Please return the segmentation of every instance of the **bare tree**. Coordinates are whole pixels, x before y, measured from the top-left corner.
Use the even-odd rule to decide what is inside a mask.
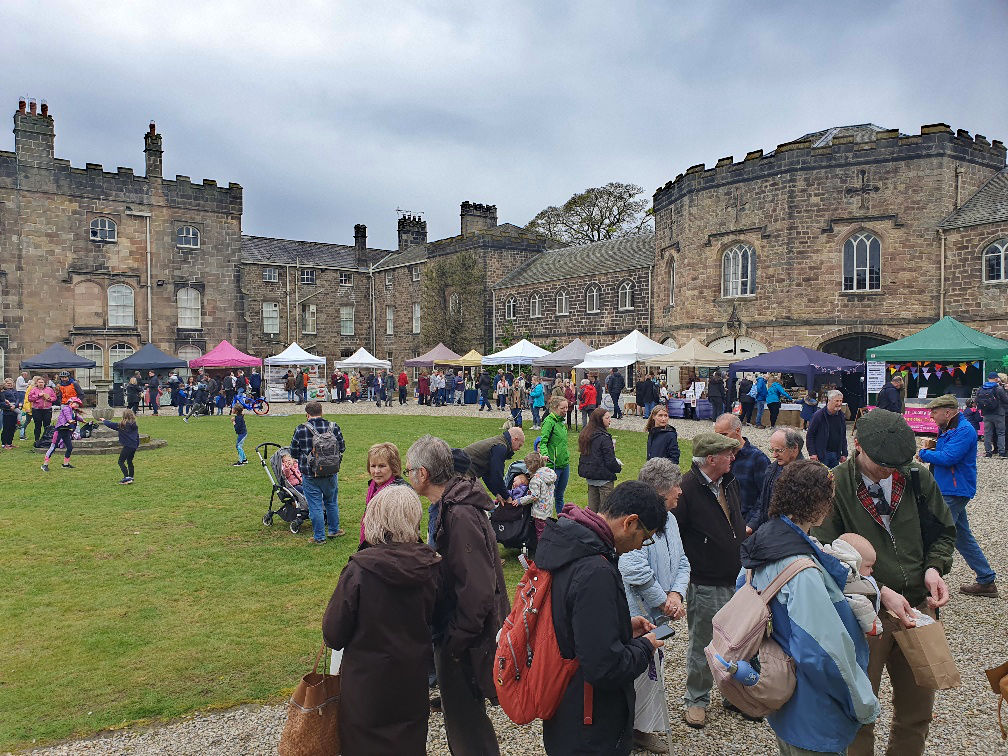
[[[639,197],[644,189],[639,185],[611,182],[602,187],[590,188],[573,196],[560,207],[550,206],[541,211],[526,225],[526,229],[566,244],[582,244],[608,239],[628,237],[653,232],[652,213],[647,199]]]

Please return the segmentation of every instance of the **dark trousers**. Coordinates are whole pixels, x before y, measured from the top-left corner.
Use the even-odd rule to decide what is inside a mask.
[[[724,400],[720,398],[714,398],[710,399],[713,409],[713,419],[716,421],[719,416],[724,413],[725,407]]]
[[[779,402],[773,402],[766,405],[769,411],[770,415],[770,423],[771,427],[775,427],[777,422],[778,416],[780,411],[781,403]]]
[[[456,662],[445,650],[436,647],[434,656],[437,675],[442,701],[446,735],[450,751],[457,756],[499,756],[500,752],[496,735],[486,709],[483,696],[475,692],[471,680],[473,673],[468,658]]]
[[[622,418],[623,414],[619,402],[619,394],[617,393],[610,392],[610,396],[612,399],[614,407],[613,414],[613,418],[618,419]]]
[[[73,431],[69,428],[64,426],[56,429],[54,440],[62,442],[64,447],[63,455],[65,459],[69,459],[72,453],[73,447]]]
[[[133,478],[134,476],[134,470],[133,459],[137,449],[124,447],[121,451],[118,462],[124,477]]]
[[[0,443],[5,446],[12,444],[17,429],[18,417],[17,413],[4,412],[2,422],[2,432],[0,432]]]
[[[52,408],[33,408],[32,413],[32,417],[34,428],[34,433],[35,441],[38,442],[45,430],[52,422]]]
[[[399,386],[399,404],[403,406],[406,402],[406,386]]]
[[[752,423],[752,414],[755,408],[755,401],[751,399],[748,401],[741,401],[741,421],[744,423]]]

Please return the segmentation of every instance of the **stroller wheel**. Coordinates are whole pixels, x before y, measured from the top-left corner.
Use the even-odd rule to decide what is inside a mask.
[[[300,519],[296,519],[290,523],[289,527],[290,531],[294,534],[298,534],[300,530],[302,521]]]
[[[273,518],[271,514],[263,515],[262,521],[265,526],[272,526],[273,522]]]

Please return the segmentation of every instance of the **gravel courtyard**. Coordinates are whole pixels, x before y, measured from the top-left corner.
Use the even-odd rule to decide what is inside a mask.
[[[958,593],[959,586],[976,578],[957,554],[952,572],[947,578],[953,598],[941,615],[964,683],[958,689],[939,692],[926,754],[994,754],[1007,752],[996,723],[996,698],[989,689],[983,670],[1008,658],[1004,599],[969,598]],[[255,705],[219,712],[198,713],[178,721],[102,734],[88,740],[68,742],[32,752],[55,755],[74,754],[211,754],[216,756],[275,753],[284,718],[285,704]],[[699,756],[776,753],[772,731],[764,724],[752,724],[723,711],[715,692],[706,729],[699,731],[688,728],[680,719],[686,637],[685,625],[666,646],[669,655],[665,667],[673,738],[677,753]],[[1008,517],[1004,510],[1008,488],[1008,461],[984,458],[981,447],[978,492],[969,509],[972,529],[1001,580],[1004,597],[1004,577],[1008,575],[1008,547],[1004,538]],[[491,710],[503,754],[518,756],[542,753],[540,726],[515,726],[496,707]],[[410,403],[401,408],[396,403],[380,412],[400,415],[435,414],[450,416],[479,416],[474,407],[429,409]],[[432,713],[427,752],[434,754],[448,754],[441,715]],[[884,678],[882,719],[876,729],[880,744],[887,738],[892,706]],[[326,405],[326,414],[379,412],[372,403]],[[709,422],[674,420],[681,437],[689,438],[711,427]],[[746,427],[748,440],[766,450],[770,431]],[[643,429],[643,421],[637,417],[612,422],[615,428],[626,430]],[[301,409],[277,403],[271,413],[296,415]],[[507,413],[493,412],[504,421]]]

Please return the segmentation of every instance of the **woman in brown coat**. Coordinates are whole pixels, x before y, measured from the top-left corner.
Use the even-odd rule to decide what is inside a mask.
[[[440,557],[419,539],[422,506],[415,492],[408,486],[390,486],[378,493],[370,502],[364,526],[365,541],[345,566],[323,618],[323,634],[326,644],[333,649],[345,649],[341,668],[340,731],[343,755],[425,755],[429,714],[428,677],[431,648],[431,627],[437,590]]]

